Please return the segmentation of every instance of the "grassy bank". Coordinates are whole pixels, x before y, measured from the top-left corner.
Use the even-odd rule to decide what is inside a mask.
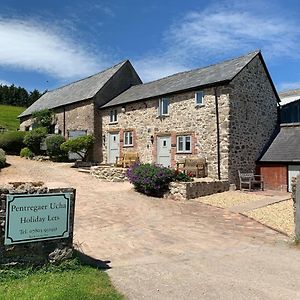
[[[19,299],[26,300],[40,300],[38,299],[48,300],[91,299],[103,299],[112,300],[123,299],[123,296],[117,292],[111,284],[108,276],[104,271],[81,264],[76,260],[72,260],[59,266],[49,266],[38,269],[28,268],[24,269],[16,268],[5,269],[0,267],[0,299],[11,300]]]
[[[17,130],[15,129],[19,128],[19,119],[17,119],[18,115],[24,111],[26,109],[22,107],[11,106],[7,105],[0,105],[0,127],[3,127],[10,131]]]

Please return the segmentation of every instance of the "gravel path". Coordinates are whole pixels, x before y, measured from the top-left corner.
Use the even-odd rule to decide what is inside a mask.
[[[284,232],[290,236],[290,237],[294,237],[295,224],[294,226],[293,200],[288,200],[261,208],[244,213],[248,216],[252,218],[261,222],[262,223],[277,229]]]
[[[239,191],[229,191],[227,192],[219,193],[208,196],[197,198],[197,201],[215,206],[224,208],[228,208],[236,205],[246,203],[263,199],[265,196],[253,194],[244,193]]]

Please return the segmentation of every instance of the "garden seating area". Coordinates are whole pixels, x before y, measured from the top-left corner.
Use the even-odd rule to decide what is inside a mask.
[[[183,172],[188,175],[193,176],[198,178],[207,177],[207,164],[205,158],[185,158],[183,161],[177,162],[177,170]]]
[[[139,162],[139,156],[137,152],[127,152],[125,153],[119,157],[116,157],[116,161],[115,166],[117,167],[121,167],[126,168],[132,166],[134,163]]]
[[[254,174],[254,172],[243,172],[239,170],[238,169],[238,173],[240,185],[240,189],[241,191],[246,188],[247,188],[248,191],[252,191],[257,185],[262,190],[264,190],[264,183],[263,176]]]

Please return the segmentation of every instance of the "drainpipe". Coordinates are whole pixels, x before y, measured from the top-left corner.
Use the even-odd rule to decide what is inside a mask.
[[[65,111],[65,107],[63,107],[63,135],[66,139],[66,124]]]
[[[217,91],[217,87],[214,88],[215,96],[215,103],[216,115],[216,119],[217,137],[217,166],[218,176],[218,180],[221,180],[220,160],[220,137],[219,114],[218,100]]]

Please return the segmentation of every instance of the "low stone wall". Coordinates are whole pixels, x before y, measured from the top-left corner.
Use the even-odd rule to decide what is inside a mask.
[[[220,181],[207,178],[197,179],[192,182],[171,182],[169,186],[170,190],[164,197],[169,198],[176,200],[186,200],[205,196],[221,192],[228,191],[230,187],[229,181],[222,180]]]
[[[127,169],[125,168],[121,168],[109,166],[93,166],[95,167],[91,167],[91,174],[95,177],[99,179],[100,179],[113,182],[120,182],[127,181],[126,173]]]
[[[48,188],[41,182],[34,182],[28,183],[20,182],[15,182],[4,185],[0,185],[0,264],[6,264],[10,265],[19,264],[43,264],[49,262],[56,262],[69,257],[72,255],[73,245],[73,228],[75,201],[75,189],[71,188]],[[47,193],[71,193],[70,218],[70,223],[69,238],[51,240],[11,245],[4,245],[5,233],[6,203],[6,196],[9,194],[44,194]]]

